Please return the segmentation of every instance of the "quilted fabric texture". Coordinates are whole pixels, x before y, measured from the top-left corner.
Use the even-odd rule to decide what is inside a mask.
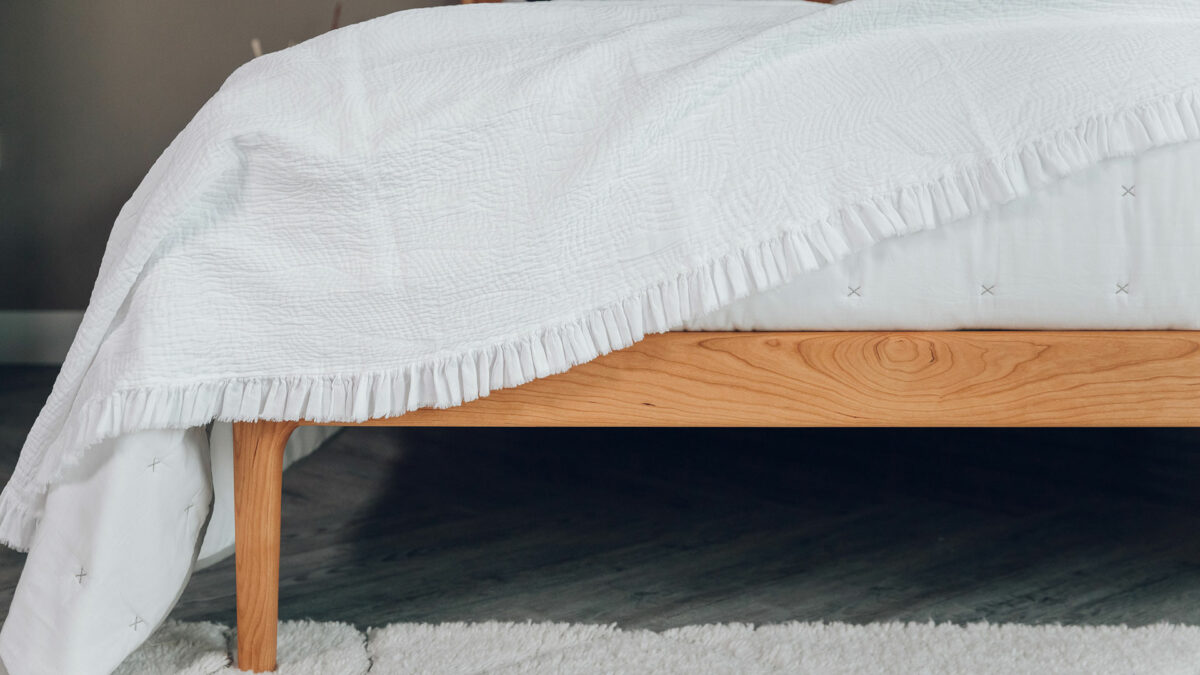
[[[1188,142],[1101,162],[1016,200],[942,228],[881,242],[772,290],[748,296],[685,325],[688,330],[944,330],[971,329],[1066,330],[1200,330],[1200,266],[1196,262],[1200,232],[1200,142]]]
[[[102,463],[107,440],[146,430],[188,429],[216,420],[280,419],[359,420],[461,402],[569,368],[880,241],[962,219],[1104,160],[1200,137],[1200,5],[1190,0],[1052,0],[964,3],[953,0],[864,0],[833,6],[787,2],[617,2],[453,6],[405,12],[345,28],[250,63],[235,73],[163,154],[123,209],[113,230],[89,308],[50,398],[27,439],[17,470],[0,499],[0,540],[18,548],[33,545],[48,491],[83,458]]]

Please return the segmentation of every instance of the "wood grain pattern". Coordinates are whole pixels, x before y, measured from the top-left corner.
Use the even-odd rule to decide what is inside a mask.
[[[369,421],[356,426],[855,426],[1199,426],[1200,417],[1200,332],[1172,331],[1098,332],[1001,331],[997,332],[667,333],[561,373],[451,409],[416,411],[403,416]],[[282,455],[287,438],[299,422],[259,422],[234,425],[237,601],[240,668],[267,672],[275,668],[278,597]]]
[[[366,426],[1079,426],[1200,426],[1200,331],[1065,332],[1033,331],[983,331],[979,332],[672,333],[652,336],[629,348],[606,355],[574,369],[450,409],[423,409],[399,417],[367,421]]]
[[[234,450],[235,541],[238,668],[259,673],[276,670],[276,662],[283,452],[288,438],[296,427],[295,423],[258,422],[233,424]]]

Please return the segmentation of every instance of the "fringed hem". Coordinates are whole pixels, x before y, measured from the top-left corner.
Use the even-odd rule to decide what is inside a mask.
[[[488,347],[391,370],[348,374],[229,379],[117,391],[105,398],[88,402],[53,444],[66,450],[58,477],[91,446],[107,438],[140,430],[191,427],[214,421],[297,420],[360,422],[368,419],[396,416],[423,407],[453,407],[499,390],[557,373],[638,341],[647,334],[664,332],[749,294],[767,290],[880,241],[946,224],[1014,199],[1103,160],[1133,154],[1161,146],[1200,139],[1200,95],[1189,90],[1127,110],[1092,116],[1077,126],[1041,138],[970,167],[951,167],[941,176],[851,204],[832,207],[825,217],[779,233],[767,240],[702,265],[564,324]],[[0,499],[0,541],[19,549],[28,548],[46,490],[16,492],[11,482]]]
[[[40,518],[40,510],[45,498],[46,487],[39,492],[32,494],[17,490],[11,481],[0,494],[0,542],[18,551],[24,552],[28,550]],[[38,512],[34,512],[35,506]]]

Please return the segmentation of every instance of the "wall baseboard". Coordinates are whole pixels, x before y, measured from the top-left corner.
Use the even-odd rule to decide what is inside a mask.
[[[83,316],[83,311],[65,310],[30,311],[0,310],[0,364],[61,364],[67,353]]]

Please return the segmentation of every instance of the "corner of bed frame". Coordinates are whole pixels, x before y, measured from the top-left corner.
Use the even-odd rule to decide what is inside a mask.
[[[666,333],[572,369],[450,409],[426,410],[347,426],[731,426],[865,427],[870,426],[1200,426],[1200,331],[1063,332],[1039,331],[969,331],[961,332],[898,332]],[[238,667],[257,672],[276,669],[282,464],[284,448],[293,429],[308,422],[255,421],[234,424]]]

